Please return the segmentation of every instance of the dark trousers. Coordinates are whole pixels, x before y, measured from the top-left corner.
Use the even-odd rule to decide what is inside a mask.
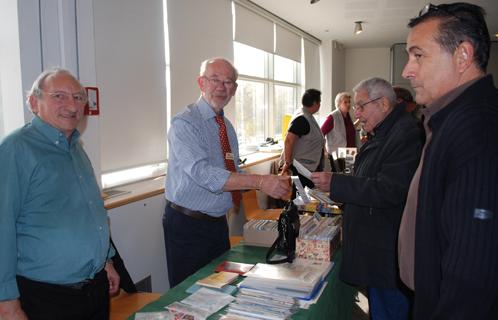
[[[332,172],[340,172],[337,167],[333,158],[332,155],[328,154],[328,158],[330,163],[331,171]]]
[[[228,225],[226,219],[218,221],[210,221],[195,219],[175,210],[169,206],[166,206],[163,218],[163,227],[165,240],[166,254],[170,287],[174,287],[190,275],[194,273],[214,259],[230,249],[228,230]]]
[[[82,287],[77,289],[65,286],[34,281],[20,276],[17,277],[17,282],[20,293],[20,302],[22,308],[30,320],[104,320],[109,319],[109,286],[106,272],[103,270],[96,275],[95,279]]]
[[[410,305],[409,299],[405,293],[404,294],[401,290],[395,289],[380,288],[368,287],[369,303],[369,309],[372,320],[400,320],[409,319]]]

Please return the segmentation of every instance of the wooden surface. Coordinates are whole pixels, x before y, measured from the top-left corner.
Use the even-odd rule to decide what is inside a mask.
[[[245,216],[247,220],[254,220],[252,219],[260,220],[264,219],[273,220],[277,220],[282,212],[282,209],[262,209],[259,207],[256,190],[249,190],[242,193],[242,201],[244,209]]]
[[[231,247],[233,247],[239,243],[242,239],[244,237],[240,236],[230,236],[229,238]]]
[[[149,293],[145,292],[133,293],[130,294],[123,291],[119,295],[111,299],[110,308],[110,320],[124,320],[128,319],[131,315],[141,309],[145,305],[158,299],[162,295],[158,293]]]

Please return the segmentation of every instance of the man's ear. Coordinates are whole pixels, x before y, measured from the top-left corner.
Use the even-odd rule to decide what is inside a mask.
[[[31,107],[31,111],[35,114],[38,114],[39,109],[38,106],[39,102],[38,98],[33,95],[30,95],[29,99],[29,103]]]
[[[390,107],[390,105],[389,101],[387,97],[382,97],[380,101],[381,101],[382,105],[382,111],[385,112],[389,111]]]
[[[463,41],[457,48],[455,52],[455,59],[458,71],[461,72],[465,71],[466,69],[474,63],[474,60],[475,50],[472,44],[468,41]]]
[[[205,92],[204,91],[205,78],[203,76],[199,76],[197,79],[197,81],[199,88],[201,92]]]

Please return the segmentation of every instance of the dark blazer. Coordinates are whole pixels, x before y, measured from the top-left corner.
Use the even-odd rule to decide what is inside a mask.
[[[426,148],[420,179],[416,220],[415,261],[415,297],[414,314],[416,319],[498,319],[498,90],[494,87],[492,76],[486,76],[471,85],[455,99],[431,117],[428,124],[432,131],[432,139]]]
[[[374,131],[360,150],[356,158],[353,176],[334,174],[331,181],[331,199],[345,203],[343,219],[343,256],[340,276],[343,281],[356,285],[384,288],[396,288],[398,283],[397,244],[397,236],[407,194],[411,180],[418,164],[422,146],[422,132],[413,117],[400,106],[396,106],[394,109]]]

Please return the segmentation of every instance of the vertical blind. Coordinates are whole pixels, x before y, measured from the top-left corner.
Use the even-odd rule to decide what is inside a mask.
[[[274,52],[278,55],[301,63],[301,37],[295,33],[277,24],[275,26],[275,48]]]
[[[303,36],[304,32],[296,32],[297,28],[291,26],[283,20],[244,0],[236,0],[234,3],[234,40],[267,52],[276,54],[283,57],[299,62],[304,62],[305,75],[304,73],[305,86],[308,88],[320,88],[320,58],[319,47],[320,41],[312,36]],[[301,56],[304,51],[304,57]]]
[[[94,1],[96,79],[100,91],[101,149],[101,165],[103,173],[164,161],[166,157],[166,95],[163,10],[161,0],[145,1],[123,0]]]
[[[313,43],[306,39],[303,39],[304,49],[305,81],[305,88],[314,88],[318,89],[321,87],[320,74],[320,59],[319,46]]]

